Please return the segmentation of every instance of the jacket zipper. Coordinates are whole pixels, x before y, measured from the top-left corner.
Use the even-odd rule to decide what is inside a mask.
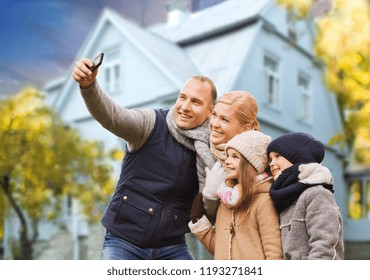
[[[164,216],[168,206],[168,202],[170,198],[174,192],[177,186],[182,180],[183,175],[184,171],[184,167],[187,157],[187,148],[184,148],[183,152],[182,161],[180,167],[180,171],[178,176],[176,179],[175,184],[172,190],[167,196],[165,200],[163,206],[164,204],[161,214],[161,216],[159,224],[154,234],[152,240],[151,238],[150,244],[154,244],[153,243],[155,240],[162,227]]]

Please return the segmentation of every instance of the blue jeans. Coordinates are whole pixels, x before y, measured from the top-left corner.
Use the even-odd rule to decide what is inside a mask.
[[[181,244],[168,246],[157,248],[142,248],[134,245],[108,232],[106,233],[103,245],[102,259],[105,260],[193,260],[194,258],[192,254],[186,244]]]

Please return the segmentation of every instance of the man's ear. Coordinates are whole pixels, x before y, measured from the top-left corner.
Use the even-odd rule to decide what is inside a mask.
[[[209,111],[207,115],[208,118],[212,116],[215,106],[214,104],[211,104],[208,109],[209,109]]]

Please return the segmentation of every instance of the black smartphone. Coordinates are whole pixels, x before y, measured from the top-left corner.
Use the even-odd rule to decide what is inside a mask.
[[[100,53],[100,54],[95,57],[94,57],[92,61],[94,65],[92,67],[88,67],[93,73],[102,63],[104,57],[104,53]]]

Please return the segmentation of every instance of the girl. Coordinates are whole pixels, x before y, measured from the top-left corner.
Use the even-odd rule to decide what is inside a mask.
[[[267,159],[266,148],[270,141],[270,137],[258,131],[252,130],[234,136],[225,146],[226,156],[225,164],[226,172],[226,186],[219,187],[217,192],[221,199],[217,212],[215,226],[214,228],[205,215],[195,223],[190,222],[189,226],[192,232],[196,237],[216,259],[251,259],[255,260],[272,259],[282,259],[282,251],[278,216],[270,197],[269,192],[272,178],[264,172],[267,166]]]
[[[257,118],[258,108],[257,103],[253,95],[246,91],[242,91],[238,90],[229,92],[221,96],[216,102],[214,110],[210,119],[211,132],[210,137],[210,145],[211,151],[217,161],[211,170],[206,167],[206,180],[202,195],[196,197],[193,204],[192,219],[195,222],[205,213],[213,225],[214,223],[218,205],[220,201],[217,192],[218,187],[224,182],[226,174],[225,169],[226,152],[225,149],[226,144],[231,138],[240,133],[252,130],[260,131],[260,127]],[[204,204],[204,212],[203,209],[203,202]]]

